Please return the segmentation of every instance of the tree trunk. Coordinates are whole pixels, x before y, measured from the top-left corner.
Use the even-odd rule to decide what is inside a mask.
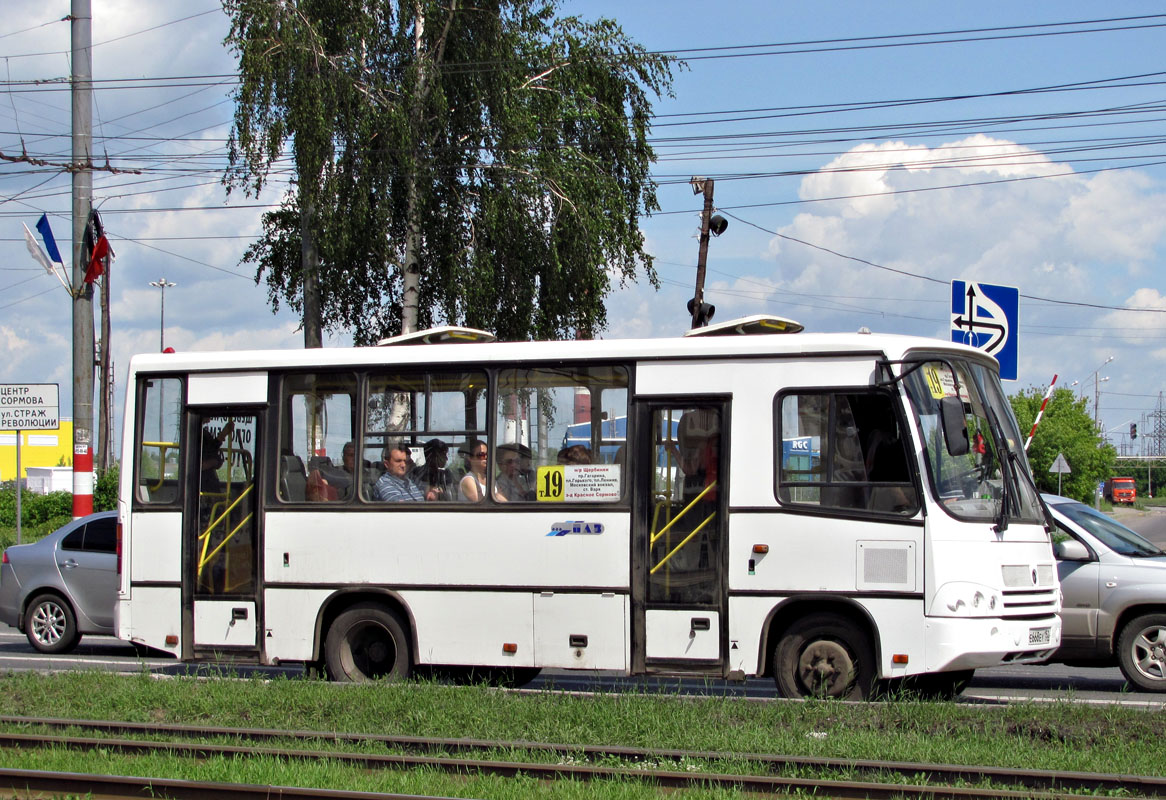
[[[319,290],[319,255],[311,223],[314,212],[314,205],[310,200],[301,204],[301,253],[303,276],[303,327],[305,348],[322,348],[322,317]]]
[[[409,177],[407,192],[407,224],[403,273],[402,312],[402,326],[401,333],[409,333],[417,330],[419,314],[419,289],[420,271],[419,256],[421,248],[422,237],[416,173]]]

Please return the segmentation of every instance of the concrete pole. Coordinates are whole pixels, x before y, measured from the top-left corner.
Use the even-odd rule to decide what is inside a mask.
[[[72,100],[72,161],[74,168],[72,182],[72,230],[73,284],[76,293],[72,310],[73,346],[72,360],[73,374],[72,397],[73,423],[73,518],[93,513],[93,421],[94,365],[93,286],[84,282],[86,267],[83,239],[92,204],[92,176],[89,168],[92,158],[92,113],[91,0],[71,0]]]

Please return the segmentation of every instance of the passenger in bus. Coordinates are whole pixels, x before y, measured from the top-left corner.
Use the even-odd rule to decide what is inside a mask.
[[[393,443],[386,446],[383,453],[383,460],[386,471],[375,483],[372,493],[373,499],[384,502],[425,501],[425,493],[408,475],[410,459],[408,450],[403,444]]]
[[[557,458],[558,463],[562,465],[583,464],[588,464],[592,463],[591,452],[585,445],[577,444],[562,448],[559,452]]]
[[[469,502],[479,502],[485,498],[488,455],[486,443],[475,439],[468,442],[469,464],[469,470],[459,484],[460,492],[462,499]]]
[[[440,439],[434,438],[426,442],[424,446],[425,462],[411,470],[408,476],[425,491],[426,500],[435,501],[451,501],[457,499],[457,490],[452,472],[447,468],[448,458],[448,445]]]
[[[509,443],[498,446],[500,471],[497,477],[495,485],[495,499],[502,501],[519,501],[528,499],[531,495],[530,483],[527,479],[524,467],[524,460],[529,461],[530,450],[521,445],[513,443]]]
[[[210,429],[203,429],[202,436],[200,471],[200,493],[222,493],[223,489],[221,481],[218,475],[218,469],[224,464],[224,457],[221,450],[221,440]]]
[[[321,458],[317,466],[308,474],[306,486],[306,499],[310,501],[333,501],[346,500],[352,497],[355,480],[355,444],[350,441],[342,448],[342,463],[339,468],[327,458]]]

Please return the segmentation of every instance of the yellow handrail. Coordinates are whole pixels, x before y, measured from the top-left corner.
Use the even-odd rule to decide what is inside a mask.
[[[198,537],[202,544],[197,572],[197,578],[201,578],[202,569],[211,558],[207,555],[210,539],[210,535],[213,531],[224,519],[254,488],[254,484],[251,484],[229,505],[216,517],[208,523],[207,527]],[[213,556],[251,517],[249,513],[244,521],[227,535],[210,556]]]
[[[650,570],[650,574],[655,574],[665,564],[704,528],[710,522],[716,517],[715,511],[703,521],[671,551],[655,566]]]
[[[171,448],[177,448],[180,446],[175,442],[158,442],[142,441],[142,447],[156,447],[160,448],[159,461],[159,474],[157,483],[151,486],[147,483],[147,490],[152,492],[159,490],[164,483],[166,474],[165,465],[167,450]]]
[[[251,521],[253,517],[253,513],[249,513],[236,527],[227,534],[214,550],[207,554],[199,565],[198,572],[198,576],[201,577],[201,573],[204,566],[210,562],[217,554],[233,537],[237,532]]]
[[[716,481],[713,481],[707,486],[674,517],[664,528],[657,532],[651,533],[650,544],[654,545],[663,535],[691,509],[709,493],[716,485]]]

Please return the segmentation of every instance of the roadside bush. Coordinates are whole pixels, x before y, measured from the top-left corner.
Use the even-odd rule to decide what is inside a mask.
[[[114,510],[117,506],[119,475],[119,468],[116,464],[109,469],[97,476],[94,489],[94,511]]]

